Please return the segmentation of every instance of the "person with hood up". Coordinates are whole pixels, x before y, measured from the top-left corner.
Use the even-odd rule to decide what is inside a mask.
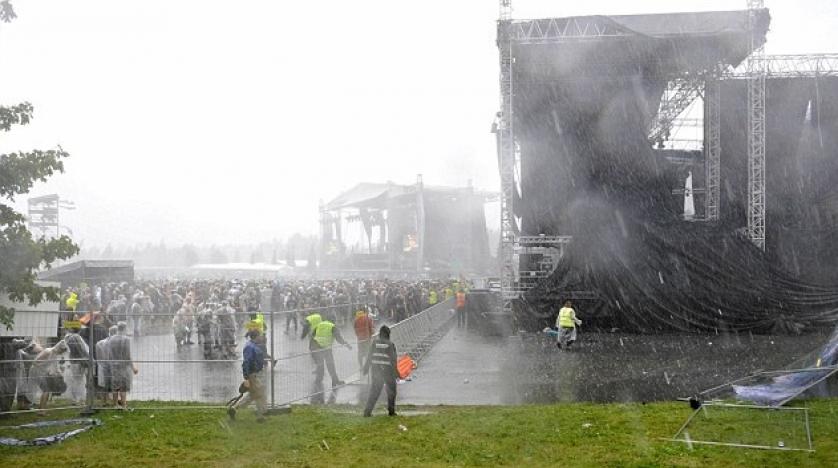
[[[117,324],[117,334],[108,339],[108,348],[110,360],[111,390],[113,393],[115,405],[123,409],[127,409],[127,395],[130,391],[132,386],[133,376],[138,373],[138,369],[132,360],[130,339],[127,335],[127,325],[124,321]]]
[[[44,411],[51,395],[60,395],[68,389],[59,363],[59,358],[68,351],[68,347],[65,341],[61,340],[52,347],[43,349],[34,359],[30,372],[30,376],[37,384],[41,392],[39,408]]]

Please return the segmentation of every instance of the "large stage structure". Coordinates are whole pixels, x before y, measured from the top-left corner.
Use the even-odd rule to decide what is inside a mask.
[[[497,194],[475,190],[469,182],[468,187],[446,187],[425,185],[420,174],[415,185],[399,185],[392,183],[361,183],[320,207],[321,239],[321,268],[332,270],[431,273],[444,274],[485,273],[490,264],[490,258],[484,208],[485,202],[497,200]]]
[[[805,228],[811,217],[837,215],[828,178],[838,176],[834,140],[838,135],[838,55],[763,55],[770,16],[761,1],[748,1],[748,9],[739,11],[512,20],[509,0],[502,0],[497,43],[499,49],[501,105],[497,123],[498,156],[501,179],[501,278],[503,311],[535,327],[555,311],[558,299],[577,299],[628,327],[695,330],[792,328],[838,316],[838,288],[810,285],[830,264],[823,258],[817,266],[801,265],[822,242],[796,241],[790,227]],[[693,192],[701,202],[692,223],[681,220],[677,196],[685,192],[683,181],[689,172],[696,177]],[[678,287],[702,288],[724,295],[723,277],[750,289],[724,304],[723,298],[702,303],[700,293],[679,292]],[[815,177],[821,212],[806,216],[791,213],[810,199],[793,193]],[[698,125],[704,130],[696,148],[676,149],[673,140],[682,125]],[[767,311],[768,287],[786,294],[815,294],[817,306],[778,298]],[[686,115],[698,103],[704,108],[697,118]],[[695,272],[696,253],[705,263],[703,272]],[[818,228],[837,232],[831,220]],[[815,127],[818,147],[811,149]],[[727,310],[745,307],[742,314]],[[725,263],[738,258],[736,266]]]

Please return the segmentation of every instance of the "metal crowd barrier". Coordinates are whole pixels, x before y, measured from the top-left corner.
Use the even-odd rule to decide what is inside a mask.
[[[268,403],[270,407],[278,407],[306,400],[316,403],[335,402],[349,403],[360,401],[363,391],[359,345],[354,335],[352,316],[360,304],[341,304],[326,307],[264,312],[268,353],[271,358],[266,361]],[[193,344],[177,348],[171,326],[172,314],[153,313],[143,315],[145,334],[133,338],[130,328],[132,362],[138,369],[127,397],[129,408],[132,401],[160,402],[141,405],[145,409],[223,408],[227,401],[236,395],[243,376],[241,354],[245,340],[245,326],[252,313],[235,313],[237,323],[235,354],[231,356],[218,356],[218,349],[211,348],[212,356],[203,357],[204,345],[198,343],[198,334],[193,331],[191,338]],[[400,354],[410,354],[416,362],[449,327],[453,316],[453,298],[435,305],[391,326],[391,338]],[[305,317],[314,310],[325,316],[337,315],[336,323],[344,339],[353,347],[349,350],[335,342],[332,349],[338,381],[332,381],[327,369],[320,385],[315,381],[313,356],[308,347],[309,337],[299,339]],[[93,373],[78,374],[78,367],[65,354],[61,362],[68,389],[60,395],[53,396],[47,410],[75,408],[81,410],[113,409],[112,400],[104,400],[102,392],[96,393]],[[18,359],[0,359],[0,398],[14,401],[19,394],[28,394],[32,404],[30,411],[36,411],[40,392],[36,381],[25,373],[26,363]],[[91,369],[102,363],[117,364],[126,362],[100,359],[97,364],[90,356],[85,364]],[[48,328],[40,336],[64,335],[68,330]],[[286,320],[291,313],[297,318],[297,327],[286,330]],[[22,412],[21,407],[0,407],[0,414]],[[177,404],[178,402],[205,403],[199,406]],[[376,329],[386,321],[376,321]]]

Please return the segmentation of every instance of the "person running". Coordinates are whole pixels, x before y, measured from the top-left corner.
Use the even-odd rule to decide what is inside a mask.
[[[264,422],[264,418],[267,408],[267,404],[264,365],[267,354],[264,350],[265,337],[256,327],[247,332],[246,336],[249,340],[244,347],[242,354],[243,358],[242,371],[245,386],[248,390],[247,394],[236,404],[228,408],[228,415],[231,420],[235,420],[238,409],[246,407],[251,403],[255,403],[257,418],[257,422]]]
[[[568,348],[576,339],[576,326],[582,324],[582,321],[576,317],[575,311],[572,307],[571,301],[567,300],[564,305],[560,310],[556,321],[556,325],[558,333],[557,340],[557,346],[559,349]]]

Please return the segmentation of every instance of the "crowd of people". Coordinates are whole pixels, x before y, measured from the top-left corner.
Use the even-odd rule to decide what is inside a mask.
[[[12,355],[18,360],[13,394],[17,395],[18,409],[27,409],[36,403],[44,409],[52,395],[64,395],[78,403],[85,401],[88,371],[92,373],[97,395],[103,403],[125,408],[133,377],[139,370],[132,360],[130,336],[173,334],[175,348],[179,350],[197,341],[206,359],[237,359],[238,339],[247,339],[245,350],[255,336],[253,332],[256,323],[263,340],[267,326],[264,312],[281,312],[280,319],[274,318],[275,333],[281,331],[308,339],[319,380],[328,368],[333,386],[343,384],[335,374],[331,351],[332,341],[350,346],[340,334],[340,325],[354,325],[359,367],[363,367],[374,334],[372,316],[382,322],[397,323],[443,300],[454,297],[467,287],[464,280],[398,280],[376,279],[314,280],[292,279],[284,281],[192,280],[146,281],[82,285],[65,289],[61,299],[61,328],[57,342],[48,348],[34,339],[18,340]],[[319,318],[316,324],[310,321],[315,314]]]
[[[11,408],[11,397],[16,397],[18,410],[30,410],[37,402],[37,407],[42,410],[46,408],[52,396],[65,395],[74,405],[87,403],[87,384],[88,372],[93,368],[95,395],[101,398],[103,406],[111,404],[119,408],[127,409],[127,396],[131,388],[133,377],[139,370],[132,360],[130,339],[127,335],[128,325],[123,320],[105,330],[104,316],[100,315],[84,328],[68,328],[63,337],[51,346],[44,346],[34,339],[16,339],[7,345],[14,351],[15,366],[10,369],[6,360],[3,383],[13,382],[15,385],[4,385],[2,393],[5,401],[3,411]]]
[[[235,313],[253,313],[270,310],[274,311],[303,310],[346,304],[346,309],[339,316],[339,321],[351,320],[353,311],[351,304],[364,304],[388,319],[397,322],[415,314],[440,300],[454,296],[457,290],[466,284],[460,281],[347,279],[333,280],[240,281],[236,280],[175,280],[108,283],[97,285],[82,285],[65,290],[61,302],[65,311],[79,314],[91,311],[105,312],[108,316],[120,319],[130,318],[134,336],[140,336],[148,328],[158,330],[183,308],[196,309],[208,304],[215,306],[226,305]],[[286,327],[299,327],[300,314],[288,316]]]

